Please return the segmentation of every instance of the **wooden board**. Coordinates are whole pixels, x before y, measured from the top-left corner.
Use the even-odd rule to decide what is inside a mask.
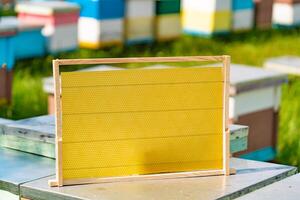
[[[116,200],[120,199],[125,200],[152,200],[156,199],[169,200],[191,200],[208,199],[229,200],[242,196],[252,191],[257,190],[294,174],[297,173],[297,168],[272,163],[260,162],[243,159],[231,158],[230,161],[233,168],[237,169],[236,175],[225,178],[221,176],[199,177],[176,179],[159,180],[127,182],[122,182],[94,184],[71,186],[67,186],[62,188],[52,187],[48,187],[47,181],[51,178],[55,178],[54,176],[36,180],[20,185],[20,196],[34,200],[38,199],[41,200],[98,200],[102,197],[106,200]]]
[[[229,175],[229,151],[228,106],[229,74],[230,56],[210,56],[206,57],[196,56],[194,57],[135,58],[58,60],[53,61],[55,85],[56,113],[57,180],[49,183],[53,186],[99,182],[107,182],[124,180],[168,178],[210,175]],[[196,62],[205,61],[223,61],[223,67],[209,67],[119,70],[98,72],[61,72],[61,80],[59,69],[61,65],[129,63],[146,63],[185,62],[190,61]]]
[[[265,200],[282,199],[286,199],[295,200],[299,198],[300,194],[300,174],[295,174],[297,175],[292,175],[292,176],[282,180],[269,185],[258,190],[252,192],[238,199],[241,200],[250,200],[254,199],[259,200]]]

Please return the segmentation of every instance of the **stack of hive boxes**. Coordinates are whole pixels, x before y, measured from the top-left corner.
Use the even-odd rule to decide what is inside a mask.
[[[13,39],[14,55],[16,59],[30,58],[35,57],[42,56],[44,55],[46,50],[45,43],[45,39],[43,35],[42,36],[42,31],[43,25],[41,24],[29,22],[30,21],[24,22],[17,19],[19,18],[13,17],[4,17],[1,19],[3,23],[11,24],[17,27],[17,33],[14,37]]]
[[[255,24],[257,28],[270,28],[272,25],[272,16],[273,4],[273,0],[254,0],[255,4]]]
[[[47,1],[43,2],[30,2],[18,3],[16,6],[16,10],[18,13],[18,18],[22,21],[26,22],[27,21],[37,23],[44,23],[43,34],[46,38],[46,45],[48,53],[56,53],[60,52],[73,50],[78,47],[77,35],[77,31],[79,12],[79,6],[76,4],[67,2],[55,1]]]
[[[290,27],[299,26],[300,24],[300,0],[275,0],[273,7],[273,24],[279,26],[286,26]]]
[[[126,38],[126,44],[146,43],[154,41],[155,25],[154,20],[155,22],[155,0],[126,0],[126,30],[125,34]]]
[[[204,35],[204,36],[229,32],[231,28],[231,20],[232,0],[182,0],[182,23],[184,32],[189,34],[198,35]]]
[[[253,28],[254,24],[254,5],[253,0],[233,0],[232,3],[232,11],[233,9],[232,18],[232,29],[235,30],[248,30]]]
[[[124,14],[125,0],[69,0],[80,4],[81,8],[80,16],[79,21],[79,34],[78,32],[80,46],[85,48],[89,48],[96,49],[105,46],[109,46],[115,44],[122,44],[124,36]]]
[[[157,14],[156,21],[156,39],[159,41],[173,39],[179,37],[181,34],[181,28],[180,7],[180,0],[157,0],[156,3],[156,16]]]
[[[275,158],[278,120],[278,114],[280,106],[281,92],[281,84],[287,81],[287,76],[281,73],[243,65],[236,65],[232,64],[231,67],[230,93],[229,104],[229,114],[231,123],[246,125],[250,127],[248,141],[248,149],[235,155],[238,156],[249,159],[265,161],[273,160]]]

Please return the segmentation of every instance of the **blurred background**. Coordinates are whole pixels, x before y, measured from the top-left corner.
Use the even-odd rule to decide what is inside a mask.
[[[214,55],[231,55],[232,59],[230,103],[230,123],[248,125],[250,129],[248,140],[248,150],[234,155],[251,159],[276,162],[300,167],[300,77],[300,59],[296,56],[300,56],[300,0],[294,0],[107,0],[32,1],[2,0],[0,10],[0,79],[0,117],[16,120],[53,113],[52,60],[58,58],[91,58],[114,57],[171,56]]]

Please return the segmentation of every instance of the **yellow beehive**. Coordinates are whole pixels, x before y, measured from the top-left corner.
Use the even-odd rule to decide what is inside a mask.
[[[184,29],[185,32],[193,34],[208,35],[215,33],[224,33],[229,31],[231,27],[231,12],[229,11],[206,12],[189,11],[187,11],[182,13],[183,17],[182,16],[182,21]]]
[[[170,14],[158,15],[156,18],[156,37],[159,41],[172,39],[176,38],[180,36],[182,31],[181,28],[181,19],[180,14],[176,13],[174,14]]]

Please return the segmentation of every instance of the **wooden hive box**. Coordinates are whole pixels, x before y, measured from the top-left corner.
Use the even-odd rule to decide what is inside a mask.
[[[125,33],[126,43],[130,45],[131,44],[146,43],[153,42],[155,38],[155,0],[126,0],[125,13]]]
[[[273,4],[273,0],[254,0],[255,4],[255,24],[257,28],[271,28],[272,24],[272,20]]]
[[[156,1],[156,18],[155,27],[156,38],[158,41],[162,41],[169,40],[177,38],[181,35],[182,31],[181,25],[180,4],[180,0],[160,0]]]
[[[12,120],[4,120],[0,118],[0,146],[21,151],[43,156],[51,158],[55,158],[55,129],[54,116],[42,116],[31,118],[14,121]]]
[[[46,41],[43,35],[42,36],[42,31],[43,25],[38,23],[34,23],[29,21],[25,22],[18,20],[18,18],[14,17],[2,17],[1,19],[3,23],[11,24],[17,27],[18,32],[17,33],[13,38],[13,43],[12,41],[14,48],[14,55],[16,59],[32,58],[35,57],[42,56],[45,54],[46,50]]]
[[[275,0],[273,7],[273,18],[272,18],[274,26],[279,27],[292,27],[299,26],[300,24],[300,1],[298,0],[293,0],[295,1],[289,0]]]
[[[232,9],[231,0],[213,0],[209,1],[205,0],[182,0],[182,21],[183,31],[188,34],[204,36],[208,36],[216,34],[221,34],[228,33],[231,28],[231,19]]]
[[[229,175],[229,150],[228,107],[229,73],[230,57],[226,56],[189,57],[139,58],[58,60],[53,61],[53,65],[55,84],[56,122],[57,172],[56,170],[57,179],[48,183],[53,186],[88,183],[143,179],[168,178],[210,175]],[[188,62],[196,62],[205,61],[219,61],[223,62],[223,67],[197,67],[162,69],[143,69],[119,70],[100,72],[60,72],[61,67],[67,65],[91,64],[144,63]]]
[[[78,48],[78,27],[79,7],[77,4],[73,3],[58,1],[36,1],[32,2],[26,2],[18,3],[15,9],[18,14],[18,18],[22,21],[26,22],[41,23],[45,25],[42,32],[44,37],[46,37],[46,42],[47,52],[51,53],[55,53],[67,51],[74,50]]]
[[[230,123],[246,125],[250,127],[248,143],[248,149],[235,155],[250,159],[265,161],[273,160],[275,158],[276,150],[278,119],[278,115],[280,107],[281,93],[281,85],[287,81],[287,76],[281,73],[243,65],[231,65],[230,97],[229,113]]]
[[[78,34],[80,47],[96,49],[102,47],[120,44],[124,43],[124,20],[125,4],[125,0],[76,0],[70,0],[68,1],[79,3],[81,7],[79,22],[79,36]]]
[[[254,5],[253,0],[233,0],[232,3],[232,29],[235,31],[244,30],[248,30],[253,28],[254,26]]]

